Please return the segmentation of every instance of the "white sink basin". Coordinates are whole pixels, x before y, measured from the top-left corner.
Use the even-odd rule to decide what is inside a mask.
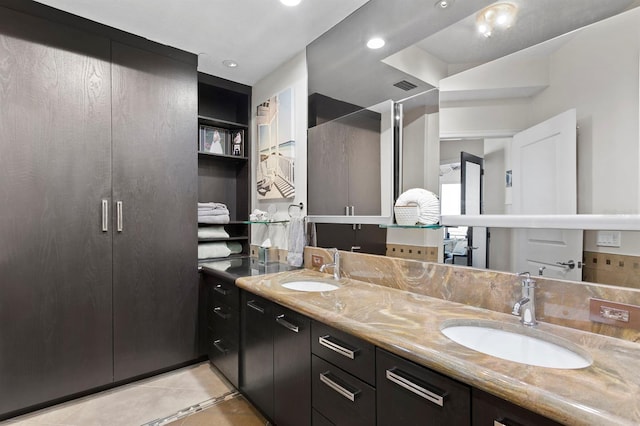
[[[544,333],[536,330],[519,330],[520,326],[513,327],[509,330],[504,329],[505,325],[488,321],[484,322],[474,323],[455,322],[442,327],[441,332],[450,339],[463,346],[495,357],[529,365],[559,369],[578,369],[590,366],[592,361],[588,354],[576,346],[553,336],[548,339]],[[554,343],[549,340],[556,340],[559,343]],[[531,335],[538,334],[539,338]]]
[[[337,290],[339,287],[335,285],[329,283],[317,281],[294,281],[292,282],[283,283],[282,286],[288,289],[307,292],[324,292]]]

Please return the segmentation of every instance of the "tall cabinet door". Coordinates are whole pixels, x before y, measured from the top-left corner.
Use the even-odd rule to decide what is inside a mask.
[[[109,383],[112,379],[111,288],[111,229],[102,231],[102,200],[109,201],[111,189],[109,40],[0,7],[0,171],[0,415]]]
[[[114,42],[112,46],[113,152],[113,166],[114,248],[114,375],[116,381],[186,362],[197,357],[197,198],[197,75],[195,67],[165,56]]]

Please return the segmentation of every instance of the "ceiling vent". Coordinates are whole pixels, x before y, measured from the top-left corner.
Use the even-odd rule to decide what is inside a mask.
[[[402,80],[402,81],[396,83],[392,85],[405,91],[409,91],[417,87],[418,86],[406,80]]]

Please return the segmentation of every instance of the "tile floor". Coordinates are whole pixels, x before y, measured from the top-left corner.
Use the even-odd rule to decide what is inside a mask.
[[[193,426],[202,424],[213,425],[262,425],[266,423],[250,404],[246,402],[215,368],[207,362],[197,364],[68,402],[1,422],[1,426],[52,426],[119,426],[164,425],[168,424]],[[184,415],[197,411],[189,408],[200,403],[209,408],[196,413],[199,417],[192,420]],[[205,412],[211,415],[211,420],[206,420]],[[198,419],[205,419],[200,424]]]

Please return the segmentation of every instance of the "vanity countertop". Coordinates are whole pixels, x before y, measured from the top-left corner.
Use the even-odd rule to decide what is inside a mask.
[[[593,359],[592,365],[584,369],[566,370],[530,366],[489,356],[462,346],[448,339],[440,330],[445,321],[460,320],[490,320],[521,328],[517,317],[395,289],[345,278],[335,282],[330,275],[304,269],[261,276],[240,278],[235,282],[237,286],[368,341],[391,352],[562,423],[576,425],[640,425],[640,344],[564,327],[543,323],[536,326],[536,332],[542,332],[570,342],[585,350]],[[304,292],[287,289],[280,284],[296,280],[322,280],[341,286],[338,290],[327,292]]]

